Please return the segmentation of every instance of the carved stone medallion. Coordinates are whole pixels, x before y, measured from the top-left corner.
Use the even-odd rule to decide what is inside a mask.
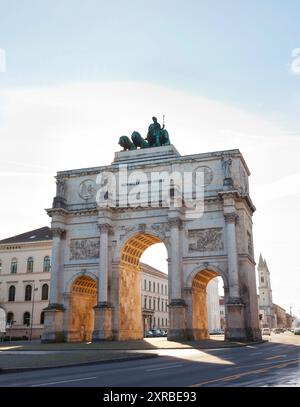
[[[204,176],[204,180],[203,184],[204,186],[208,186],[212,182],[213,178],[213,172],[211,168],[207,166],[199,166],[201,167],[197,167],[194,171],[195,177],[194,182],[194,186],[196,182],[196,173],[204,173],[203,178]]]
[[[79,195],[82,199],[87,200],[92,198],[95,196],[96,192],[95,182],[93,180],[89,179],[82,181],[79,187]]]

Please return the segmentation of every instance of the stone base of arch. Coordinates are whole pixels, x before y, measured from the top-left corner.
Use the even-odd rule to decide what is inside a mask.
[[[106,302],[104,303],[98,303],[94,308],[94,322],[93,341],[113,340],[113,331],[112,327],[113,313],[113,308],[111,304]]]
[[[187,305],[183,299],[173,299],[169,305],[169,315],[170,327],[168,331],[168,335],[167,339],[173,341],[186,340],[188,339],[187,328]]]
[[[64,308],[62,304],[51,304],[44,310],[45,314],[44,325],[44,329],[41,340],[42,343],[50,343],[63,342],[66,340],[65,333],[63,330]]]
[[[248,340],[246,331],[245,326],[245,305],[241,303],[227,303],[227,327],[225,330],[225,339],[232,341],[246,342]]]

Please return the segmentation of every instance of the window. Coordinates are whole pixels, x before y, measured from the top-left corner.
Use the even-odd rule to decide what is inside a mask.
[[[160,298],[158,298],[157,303],[157,310],[160,311]]]
[[[43,284],[42,289],[42,293],[41,300],[48,300],[48,296],[49,288],[48,284]]]
[[[262,284],[264,281],[264,277],[262,275],[261,280]]]
[[[153,292],[155,292],[155,282],[153,282]]]
[[[146,310],[147,306],[147,297],[144,297],[144,307]]]
[[[28,273],[33,272],[33,266],[34,262],[33,257],[29,257],[27,260],[27,271]]]
[[[29,312],[25,312],[23,315],[23,325],[25,325],[29,326],[30,324],[30,314]]]
[[[151,291],[151,281],[149,281],[149,291]]]
[[[161,284],[161,294],[163,294],[163,284]]]
[[[153,302],[153,309],[156,310],[156,300],[154,297]]]
[[[165,284],[165,295],[167,295],[167,286]]]
[[[7,325],[11,326],[13,324],[14,320],[14,314],[12,312],[8,312],[7,316],[7,320],[6,321]]]
[[[158,318],[158,329],[160,326],[160,318]]]
[[[43,272],[49,272],[51,267],[51,265],[50,256],[46,256],[44,257],[43,266]]]
[[[44,318],[45,314],[44,311],[42,311],[40,317],[40,324],[42,324],[43,326],[44,322]]]
[[[32,286],[30,285],[26,285],[25,290],[25,301],[31,301],[32,291]]]
[[[0,274],[2,271],[2,260],[0,258]]]
[[[13,285],[9,287],[8,296],[8,301],[15,301],[15,290],[16,292],[15,285],[14,287]]]
[[[11,273],[17,273],[17,259],[15,258],[13,258],[11,262]]]
[[[147,283],[145,279],[144,282],[144,290],[147,290]]]
[[[149,298],[149,309],[151,309],[151,304],[152,306],[151,302],[151,298]]]

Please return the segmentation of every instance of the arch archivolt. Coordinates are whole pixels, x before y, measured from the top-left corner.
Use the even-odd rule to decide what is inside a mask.
[[[195,279],[196,281],[200,281],[206,285],[207,285],[210,280],[214,278],[219,276],[222,277],[224,285],[224,289],[228,287],[228,282],[227,273],[219,266],[211,265],[203,263],[204,264],[199,264],[193,268],[191,272],[188,275],[185,281],[185,288],[192,288]]]
[[[128,245],[132,246],[130,251],[128,246],[128,254],[140,256],[147,248],[153,244],[158,243],[164,243],[168,253],[168,257],[170,257],[170,253],[169,228],[168,222],[162,222],[160,223],[155,223],[150,225],[142,223],[136,226],[122,226],[120,235],[119,239],[115,248],[114,257],[114,261],[121,261],[125,259],[122,257],[124,248]],[[139,251],[141,252],[139,255]]]
[[[70,293],[72,291],[72,287],[75,281],[79,279],[81,278],[79,277],[88,277],[94,281],[97,290],[98,283],[98,279],[97,276],[93,273],[89,271],[81,271],[71,276],[66,285],[66,293]],[[87,286],[88,286],[87,279],[85,279],[81,281],[86,281]]]

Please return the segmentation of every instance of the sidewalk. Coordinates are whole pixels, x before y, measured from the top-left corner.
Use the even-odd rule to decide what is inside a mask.
[[[156,353],[144,353],[142,351],[168,349],[186,349],[193,348],[204,349],[227,348],[246,346],[246,343],[232,342],[225,341],[220,338],[202,341],[180,342],[167,341],[166,338],[147,338],[143,340],[133,341],[116,341],[88,343],[65,343],[43,344],[37,341],[27,342],[5,342],[0,344],[0,372],[4,373],[46,368],[87,364],[116,362],[157,357]]]
[[[240,342],[232,342],[224,340],[223,335],[215,335],[212,339],[197,341],[180,341],[182,342],[169,341],[165,338],[144,338],[143,340],[121,341],[110,341],[90,342],[58,343],[42,344],[38,341],[26,342],[28,341],[18,342],[19,341],[11,342],[6,342],[0,343],[0,351],[8,349],[13,350],[13,349],[26,351],[33,350],[37,351],[54,350],[72,351],[79,350],[122,350],[126,351],[131,350],[142,350],[165,349],[184,349],[193,348],[206,349],[243,346],[249,345],[248,343]]]

